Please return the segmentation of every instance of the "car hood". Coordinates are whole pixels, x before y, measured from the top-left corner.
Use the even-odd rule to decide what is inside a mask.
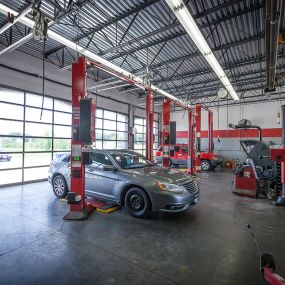
[[[132,169],[126,169],[123,171],[131,175],[136,176],[144,177],[146,179],[152,179],[160,182],[167,183],[171,183],[180,185],[191,179],[192,178],[188,175],[180,171],[174,169],[168,168],[164,168],[156,166],[149,166],[151,167],[147,167]]]

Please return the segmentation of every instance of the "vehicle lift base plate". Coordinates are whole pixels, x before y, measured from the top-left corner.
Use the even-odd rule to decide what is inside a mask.
[[[90,216],[88,215],[92,212],[86,210],[85,208],[83,211],[70,211],[62,218],[65,220],[85,220]]]

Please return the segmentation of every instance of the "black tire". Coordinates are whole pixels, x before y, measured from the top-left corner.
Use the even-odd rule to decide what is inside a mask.
[[[201,170],[206,171],[210,171],[212,168],[211,162],[208,160],[201,160]]]
[[[151,204],[150,200],[148,196],[142,189],[134,187],[134,188],[129,189],[125,196],[125,205],[129,213],[135,217],[140,218],[144,218],[148,216],[150,212],[151,208]]]
[[[53,190],[53,191],[56,197],[60,198],[64,198],[66,197],[68,192],[68,187],[65,178],[61,175],[56,175],[53,179],[53,184],[52,182]]]

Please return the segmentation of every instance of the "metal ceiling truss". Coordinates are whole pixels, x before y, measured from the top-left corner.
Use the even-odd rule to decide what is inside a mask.
[[[96,47],[95,53],[118,65],[126,68],[134,74],[141,74],[151,76],[151,84],[157,84],[166,90],[173,91],[177,97],[194,101],[205,100],[204,103],[215,104],[218,99],[216,95],[217,89],[221,86],[218,79],[210,79],[209,75],[215,74],[208,67],[195,70],[196,66],[186,71],[185,65],[189,66],[196,57],[198,62],[202,57],[201,53],[197,51],[189,53],[185,47],[180,47],[184,53],[173,53],[173,58],[163,52],[169,42],[178,45],[177,38],[188,36],[176,17],[168,19],[164,15],[159,13],[160,5],[166,4],[161,0],[142,0],[126,4],[123,12],[114,11],[113,15],[104,10],[92,0],[83,0],[73,1],[70,6],[62,7],[57,0],[43,0],[54,7],[54,16],[56,24],[69,25],[78,29],[78,34],[74,35],[73,42],[82,44],[83,39],[85,49]],[[222,67],[227,73],[243,100],[247,100],[244,92],[255,92],[254,96],[259,96],[261,101],[267,100],[264,96],[263,90],[265,77],[265,56],[262,52],[260,47],[264,40],[265,34],[260,23],[261,16],[265,9],[265,1],[254,1],[254,6],[243,0],[219,1],[218,5],[206,9],[204,1],[199,9],[195,0],[189,0],[184,2],[191,9],[189,2],[196,5],[196,12],[193,16],[201,30],[207,28],[207,38],[211,38],[213,52],[219,52],[219,56],[224,62]],[[255,33],[253,34],[243,32],[231,37],[221,39],[216,29],[224,27],[236,18],[239,22],[246,18],[243,23],[248,23],[250,17],[255,17]],[[53,45],[51,49],[46,52],[45,56],[52,62],[63,67],[70,64],[77,56],[76,51],[68,49],[63,45]],[[86,4],[90,5],[101,13],[106,19],[91,29],[78,19],[80,11]],[[147,8],[144,13],[154,19],[161,20],[166,26],[150,29],[151,31],[145,34],[133,32],[137,19],[141,18],[140,12]],[[5,32],[5,38],[8,45],[18,47],[17,42],[13,42],[14,38],[27,37],[31,34],[31,29],[26,27],[23,33],[23,27],[15,25]],[[252,42],[259,47],[257,52],[248,55],[243,52],[241,46],[248,47],[245,45]],[[284,75],[284,70],[281,62],[284,55],[284,51],[278,54],[279,77]],[[120,92],[132,92],[141,93],[138,88],[120,85]],[[113,25],[116,29],[116,34],[112,34],[111,40],[105,29]],[[95,80],[99,80],[99,71],[95,74],[93,69],[89,70]],[[100,41],[104,41],[105,46],[99,44],[95,34],[100,33]],[[68,22],[60,23],[61,20],[67,18]],[[279,30],[284,33],[284,24]],[[22,38],[18,44],[26,43]],[[235,56],[235,51],[239,51],[239,56]],[[151,9],[154,3],[157,9]],[[160,100],[161,96],[156,96],[156,100]],[[146,57],[141,58],[145,51]],[[106,44],[111,47],[106,49]],[[278,85],[284,85],[283,81]],[[100,80],[97,85],[104,81]]]
[[[131,9],[127,10],[126,11],[111,18],[105,22],[85,33],[78,36],[73,39],[74,42],[77,42],[83,39],[87,36],[91,36],[97,32],[101,31],[105,28],[111,26],[109,25],[115,24],[121,20],[135,13],[136,13],[157,2],[161,0],[147,0],[140,4],[135,6]],[[47,57],[56,52],[60,51],[60,50],[65,47],[62,45],[58,47],[47,52],[46,52],[45,56]],[[90,4],[93,1],[89,1]]]

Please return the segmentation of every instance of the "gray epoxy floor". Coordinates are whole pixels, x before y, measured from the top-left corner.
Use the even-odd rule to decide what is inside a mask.
[[[214,172],[204,173],[199,180],[201,195],[200,203],[186,212],[174,215],[164,215],[158,214],[147,220],[136,219],[128,215],[124,209],[110,214],[93,213],[87,221],[80,222],[72,221],[63,221],[62,217],[67,212],[67,204],[55,198],[49,184],[45,182],[0,189],[0,284],[148,284],[265,284],[260,275],[258,268],[259,260],[255,245],[246,227],[247,223],[251,223],[263,249],[272,252],[275,256],[278,272],[285,277],[285,252],[284,235],[285,231],[284,208],[272,206],[264,199],[259,200],[235,196],[230,191],[231,173],[219,170]]]

